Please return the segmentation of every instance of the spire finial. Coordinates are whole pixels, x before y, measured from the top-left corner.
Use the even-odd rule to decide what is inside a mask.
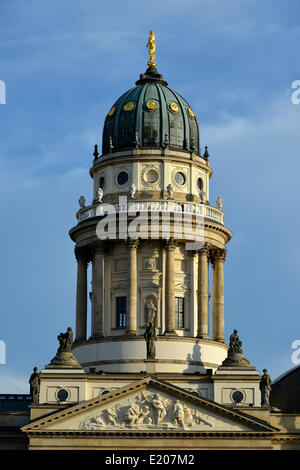
[[[95,158],[96,160],[99,156],[98,148],[97,143],[94,147],[94,151],[93,155]]]
[[[156,50],[155,37],[154,30],[150,30],[148,42],[146,47],[148,47],[149,56],[148,67],[152,69],[155,69],[157,64],[155,61],[155,54]]]
[[[203,158],[207,160],[208,160],[209,156],[208,150],[208,146],[205,146],[205,151],[203,155]]]

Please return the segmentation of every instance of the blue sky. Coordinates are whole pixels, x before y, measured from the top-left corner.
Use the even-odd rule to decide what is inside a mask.
[[[211,204],[221,194],[227,224],[233,232],[225,265],[225,321],[227,338],[234,328],[238,329],[246,357],[260,370],[266,367],[274,378],[291,367],[292,341],[300,338],[299,304],[300,278],[300,241],[299,236],[300,106],[291,103],[292,82],[300,78],[298,53],[300,36],[300,6],[298,0],[248,0],[168,0],[136,1],[56,0],[41,2],[37,0],[2,0],[0,6],[0,79],[5,81],[7,89],[6,104],[0,106],[0,165],[1,317],[0,340],[6,341],[7,365],[0,365],[0,392],[28,392],[28,378],[34,365],[43,368],[55,354],[57,347],[57,334],[75,322],[76,263],[68,231],[74,225],[79,196],[83,194],[91,201],[92,186],[88,171],[92,163],[93,144],[100,144],[104,117],[115,100],[135,83],[140,73],[144,73],[147,59],[146,45],[149,29],[156,30],[158,69],[173,88],[185,97],[197,114],[200,126],[201,146],[208,145],[214,174],[211,180]]]

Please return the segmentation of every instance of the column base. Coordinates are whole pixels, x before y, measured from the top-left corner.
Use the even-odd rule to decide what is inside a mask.
[[[167,330],[169,331],[165,331],[163,335],[164,336],[178,336],[177,332],[174,330]]]
[[[212,339],[208,336],[210,335],[201,334],[198,334],[197,337],[197,338],[202,339]]]
[[[137,334],[136,330],[126,330],[126,335],[132,336],[136,336]]]
[[[95,339],[102,338],[104,337],[104,334],[100,333],[96,333],[98,334],[91,335],[89,339],[93,339],[91,340]]]
[[[75,338],[74,343],[73,341],[73,345],[79,344],[87,340],[85,339],[87,338],[81,337],[83,338]]]

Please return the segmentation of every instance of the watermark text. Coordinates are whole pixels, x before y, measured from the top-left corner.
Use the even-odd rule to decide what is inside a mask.
[[[0,364],[6,364],[6,345],[4,341],[2,340],[0,340]]]
[[[0,80],[0,104],[6,104],[6,85],[4,81],[2,80]]]

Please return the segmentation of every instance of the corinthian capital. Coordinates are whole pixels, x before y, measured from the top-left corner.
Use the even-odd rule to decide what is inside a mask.
[[[208,258],[210,255],[210,251],[211,245],[208,243],[204,243],[201,249],[198,250],[199,255],[206,255]]]
[[[139,245],[139,239],[135,239],[129,238],[127,240],[127,249],[130,250],[137,249]]]
[[[167,251],[174,251],[176,247],[176,242],[172,236],[171,238],[166,241],[165,246]]]
[[[214,263],[218,261],[223,262],[225,261],[227,252],[226,248],[222,249],[213,250],[211,253],[212,264],[214,265]]]
[[[82,264],[86,266],[87,266],[89,261],[90,261],[90,257],[88,252],[86,250],[75,247],[75,256],[78,264]]]

